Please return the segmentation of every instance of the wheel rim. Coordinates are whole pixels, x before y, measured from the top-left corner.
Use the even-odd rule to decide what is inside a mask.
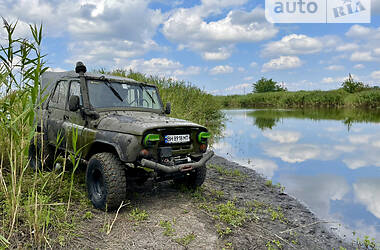
[[[102,174],[100,170],[96,169],[94,169],[91,176],[91,182],[90,187],[92,195],[95,200],[101,200],[103,196],[104,192],[104,179]]]

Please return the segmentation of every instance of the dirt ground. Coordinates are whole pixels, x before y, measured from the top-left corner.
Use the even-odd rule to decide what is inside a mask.
[[[216,156],[210,160],[206,181],[200,190],[192,192],[181,187],[176,186],[171,182],[154,183],[150,182],[139,188],[134,187],[130,189],[129,205],[121,208],[119,212],[106,213],[93,209],[79,227],[79,232],[65,246],[66,248],[105,249],[277,249],[338,249],[342,247],[349,249],[354,248],[349,244],[344,242],[339,238],[298,201],[284,193],[280,187],[271,186],[266,180],[255,172],[223,158]]]

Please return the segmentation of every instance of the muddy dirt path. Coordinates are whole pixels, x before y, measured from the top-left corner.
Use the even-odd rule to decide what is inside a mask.
[[[143,187],[130,189],[129,205],[121,209],[110,231],[110,227],[117,213],[105,213],[93,209],[87,219],[80,224],[78,234],[65,246],[71,248],[112,249],[263,249],[337,249],[344,247],[348,249],[353,248],[334,235],[323,222],[319,220],[297,200],[283,193],[280,187],[270,186],[265,179],[253,171],[215,155],[209,163],[207,179],[203,187],[195,192],[191,192],[183,187],[174,186],[172,182],[154,183],[147,183]]]

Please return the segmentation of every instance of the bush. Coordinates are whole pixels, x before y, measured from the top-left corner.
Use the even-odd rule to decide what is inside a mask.
[[[349,74],[349,78],[345,80],[342,84],[342,88],[347,92],[352,93],[354,93],[362,91],[366,89],[369,89],[369,86],[365,85],[361,82],[354,81],[354,80],[351,74]]]
[[[273,92],[286,91],[287,89],[282,87],[279,85],[276,82],[271,79],[267,79],[263,77],[255,83],[253,84],[254,92],[257,93]]]

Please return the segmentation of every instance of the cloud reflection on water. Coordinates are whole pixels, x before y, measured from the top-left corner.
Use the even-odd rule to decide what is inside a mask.
[[[301,133],[292,131],[282,131],[278,130],[276,131],[268,130],[263,132],[263,135],[269,139],[275,142],[284,143],[296,143],[301,137]]]
[[[375,216],[380,219],[380,193],[379,195],[380,187],[380,178],[376,178],[378,179],[361,179],[354,183],[353,186],[356,200],[366,206],[367,210],[369,211]]]
[[[320,216],[324,218],[330,218],[330,200],[342,200],[345,195],[350,191],[350,188],[346,181],[344,177],[338,176],[329,175],[307,176],[300,176],[296,175],[294,176],[285,176],[280,178],[280,183],[286,186],[286,191],[292,195],[303,201],[307,204],[310,209]]]

